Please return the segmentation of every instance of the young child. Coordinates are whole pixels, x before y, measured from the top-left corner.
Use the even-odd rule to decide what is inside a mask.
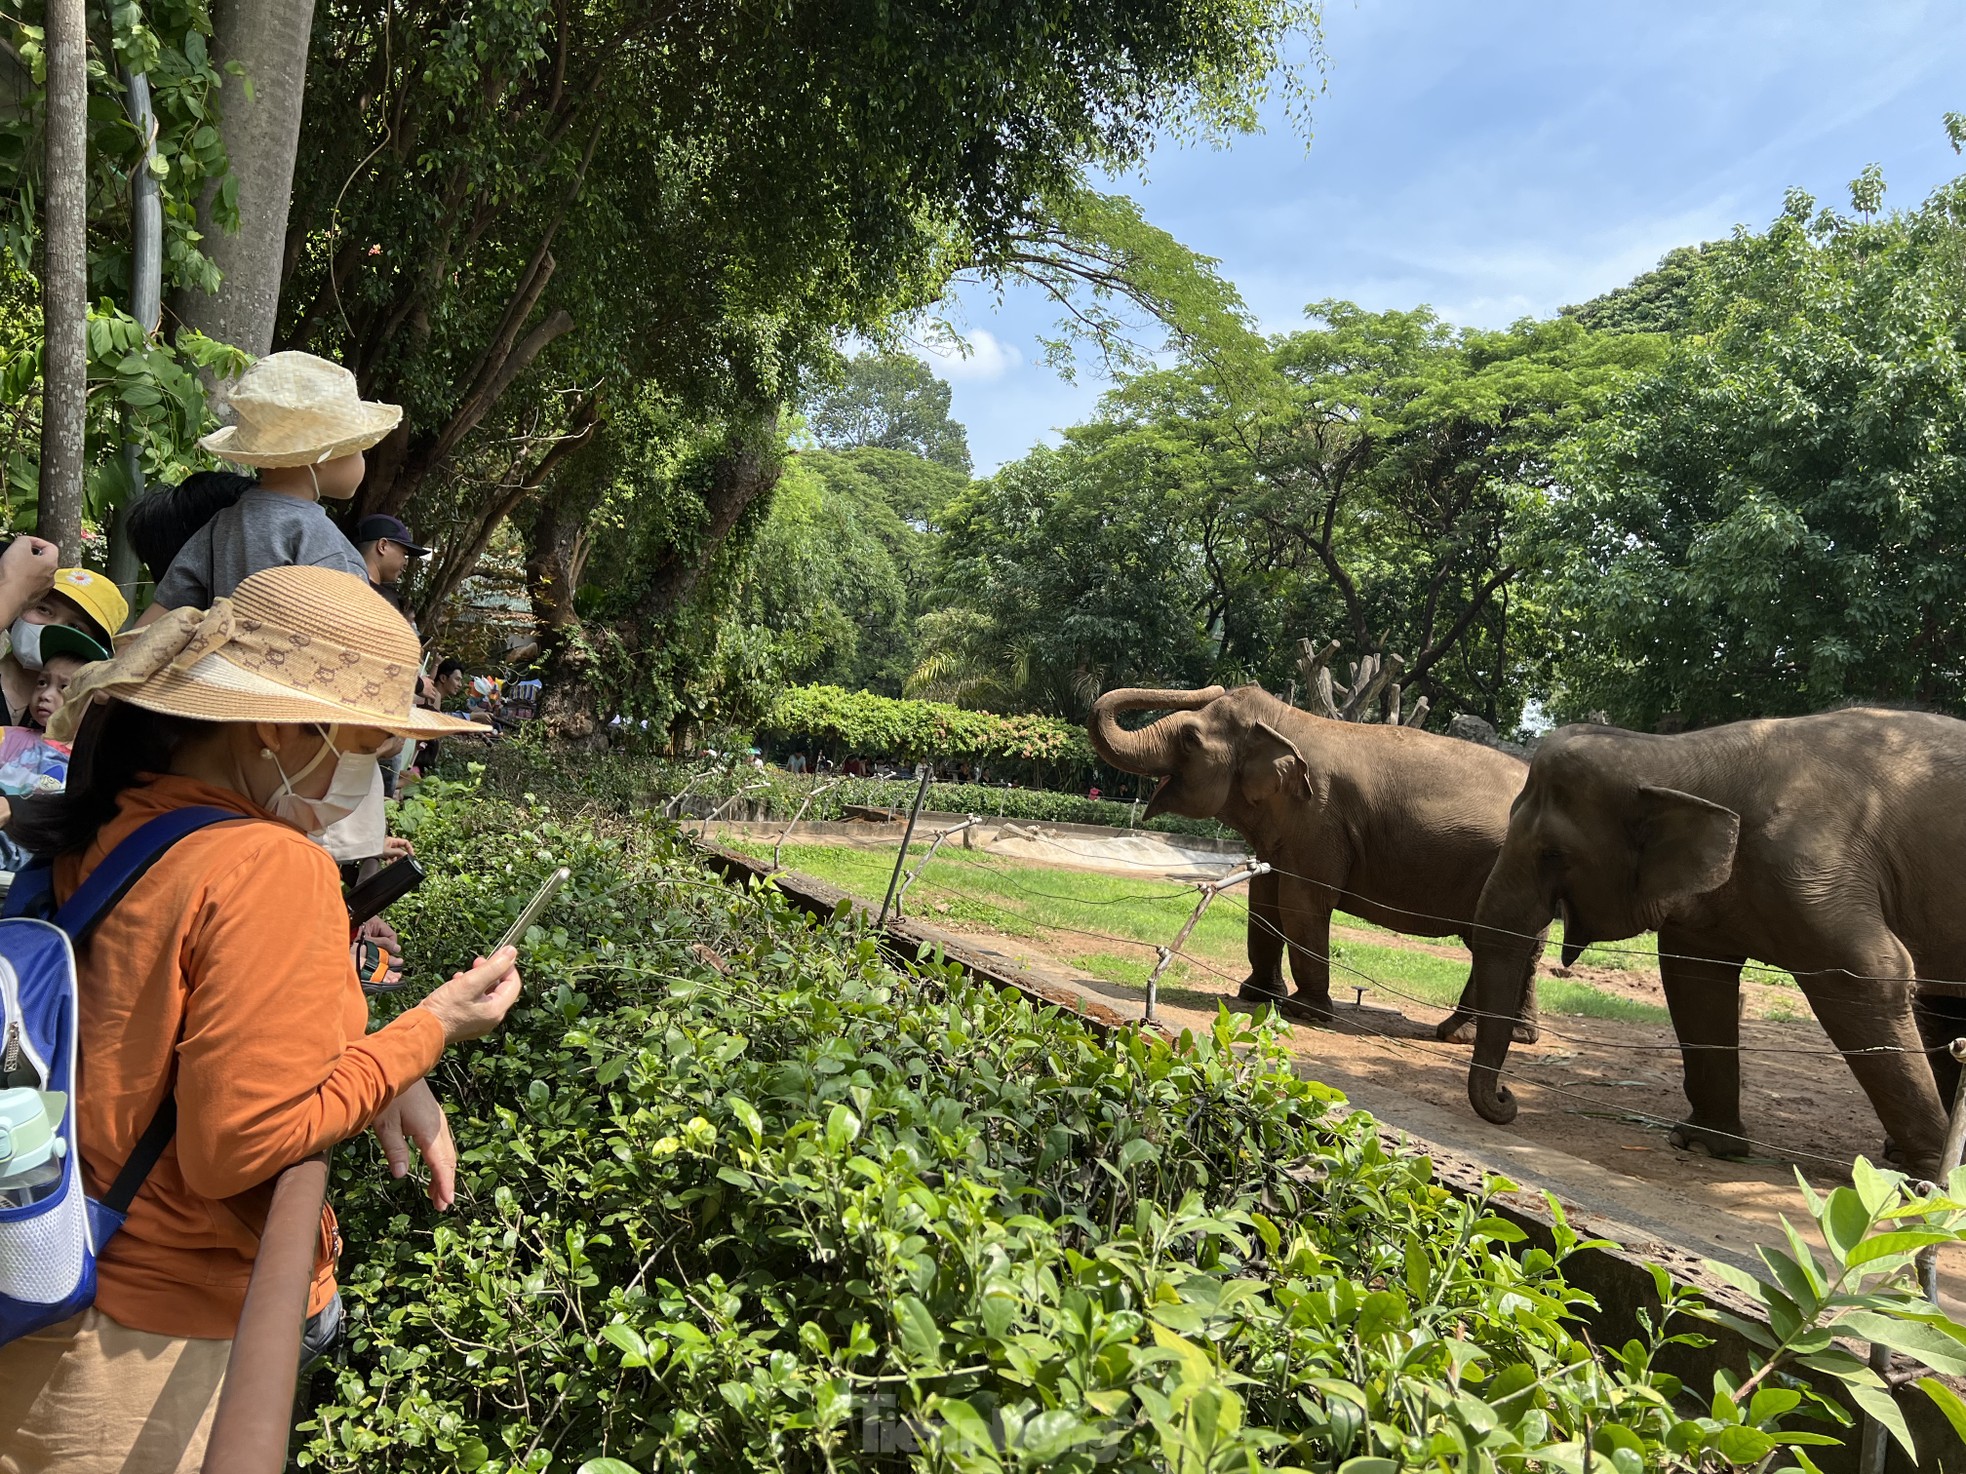
[[[51,718],[61,708],[69,682],[86,664],[110,658],[110,652],[81,631],[62,626],[49,626],[41,637],[42,666],[38,672],[25,723],[36,731],[45,731]]]
[[[82,567],[57,569],[48,591],[26,605],[8,633],[6,654],[0,656],[0,687],[5,690],[5,720],[17,724],[25,722],[45,652],[56,648],[52,631],[64,629],[86,636],[86,648],[104,652],[87,658],[106,659],[110,641],[128,616],[128,603],[107,576]]]
[[[359,490],[366,468],[364,452],[385,438],[401,421],[401,406],[361,400],[352,372],[313,355],[289,350],[259,359],[242,375],[230,394],[236,421],[200,441],[201,447],[222,459],[258,469],[258,481],[188,536],[156,587],[154,601],[138,625],[146,625],[176,607],[207,607],[252,573],[279,566],[306,565],[336,569],[368,581],[368,568],[352,543],[328,518],[321,500],[347,501]]]

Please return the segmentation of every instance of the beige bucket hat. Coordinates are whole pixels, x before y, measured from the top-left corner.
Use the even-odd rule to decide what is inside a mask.
[[[375,446],[400,423],[403,412],[399,405],[362,400],[353,374],[346,368],[302,351],[283,351],[259,359],[248,368],[230,389],[229,398],[236,422],[200,439],[200,446],[217,457],[239,464],[272,468],[319,464]]]
[[[49,722],[49,737],[70,742],[90,707],[119,700],[153,711],[206,721],[334,724],[375,728],[400,736],[433,737],[486,730],[484,725],[414,707],[419,639],[401,615],[362,579],[345,571],[288,565],[251,575],[208,610],[181,608],[121,641],[113,658],[86,666],[72,679],[63,705]]]

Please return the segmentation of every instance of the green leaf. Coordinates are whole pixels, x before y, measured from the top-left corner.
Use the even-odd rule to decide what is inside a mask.
[[[1902,1412],[1893,1396],[1881,1386],[1846,1380],[1842,1385],[1863,1412],[1883,1425],[1911,1458],[1916,1462],[1916,1452]]]
[[[1951,1425],[1962,1444],[1966,1444],[1966,1402],[1946,1384],[1933,1377],[1927,1376],[1918,1379],[1916,1384],[1925,1392]]]
[[[1854,1268],[1894,1254],[1910,1253],[1927,1246],[1957,1242],[1957,1235],[1949,1232],[1934,1230],[1898,1230],[1869,1236],[1851,1250],[1845,1262]]]
[[[1767,1433],[1742,1424],[1734,1424],[1723,1428],[1713,1436],[1709,1444],[1712,1449],[1733,1464],[1740,1465],[1756,1463],[1776,1446],[1776,1440]]]
[[[1837,1318],[1836,1327],[1839,1332],[1860,1337],[1914,1358],[1938,1371],[1952,1375],[1966,1375],[1966,1341],[1926,1322],[1892,1317],[1868,1310],[1853,1310]]]
[[[904,1294],[895,1301],[892,1311],[892,1320],[905,1354],[915,1363],[930,1366],[938,1364],[941,1357],[943,1334],[924,1302],[913,1294]]]
[[[958,1442],[973,1450],[995,1452],[996,1442],[990,1426],[970,1402],[962,1398],[938,1396],[932,1400],[932,1410],[943,1426],[943,1437],[952,1433]],[[995,1467],[994,1456],[990,1464]]]
[[[1871,1216],[1856,1192],[1852,1188],[1838,1187],[1830,1193],[1819,1223],[1831,1252],[1839,1264],[1847,1264],[1850,1253],[1863,1241],[1871,1226]]]
[[[838,1153],[858,1138],[861,1128],[861,1123],[858,1117],[844,1105],[835,1105],[829,1114],[825,1130],[826,1143],[831,1152]]]
[[[639,1474],[632,1465],[611,1457],[601,1457],[584,1461],[578,1468],[575,1474]]]
[[[1755,1425],[1761,1425],[1780,1418],[1801,1404],[1802,1394],[1792,1389],[1765,1386],[1755,1390],[1746,1415],[1746,1422]]]

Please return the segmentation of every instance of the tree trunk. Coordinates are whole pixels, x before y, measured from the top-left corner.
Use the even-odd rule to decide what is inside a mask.
[[[87,317],[86,164],[87,71],[85,0],[46,0],[45,23],[47,82],[42,294],[45,345],[37,534],[59,545],[64,566],[80,563],[85,459]]]
[[[229,77],[223,95],[222,130],[238,192],[239,230],[227,233],[213,225],[209,192],[198,211],[204,249],[218,267],[223,280],[216,296],[192,290],[179,291],[172,305],[186,324],[258,357],[270,351],[276,326],[295,159],[301,121],[314,0],[225,0],[214,8],[216,60],[241,64],[253,88],[250,102],[244,87]]]

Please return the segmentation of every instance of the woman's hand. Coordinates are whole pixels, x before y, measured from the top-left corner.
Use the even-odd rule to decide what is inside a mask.
[[[47,594],[53,588],[55,574],[60,564],[59,547],[54,543],[29,534],[14,538],[0,554],[0,618],[10,627],[25,609]]]
[[[516,965],[516,947],[501,948],[491,959],[478,958],[473,968],[459,973],[433,991],[416,1006],[435,1013],[444,1027],[447,1046],[481,1037],[496,1028],[519,997],[522,983]]]
[[[440,1211],[448,1209],[455,1200],[456,1149],[445,1113],[425,1080],[418,1080],[394,1100],[376,1119],[372,1126],[382,1146],[392,1177],[402,1179],[410,1169],[410,1146],[413,1142],[431,1173],[428,1191],[431,1203]]]
[[[384,841],[383,859],[389,863],[413,857],[415,852],[411,841],[399,836],[387,835]]]
[[[393,988],[401,983],[403,975],[403,955],[401,941],[392,924],[379,915],[363,922],[357,931],[354,947],[358,956],[361,942],[370,941],[375,943],[388,960],[388,969],[380,985],[385,988]],[[365,978],[363,983],[370,986],[370,980]]]

